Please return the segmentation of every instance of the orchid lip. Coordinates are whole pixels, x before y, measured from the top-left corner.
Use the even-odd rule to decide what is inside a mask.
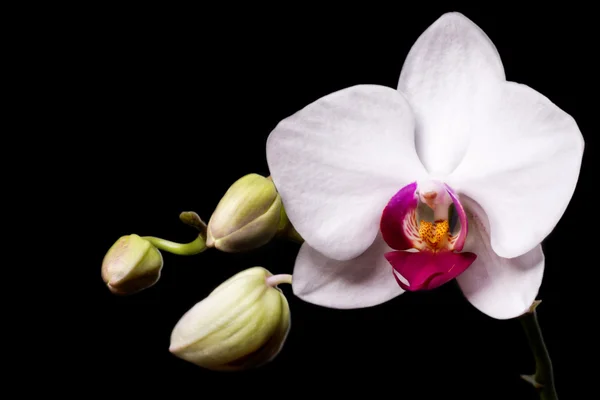
[[[435,288],[457,277],[472,264],[476,257],[474,253],[460,253],[463,248],[468,230],[466,213],[455,191],[449,185],[437,180],[429,180],[421,182],[414,182],[400,189],[392,198],[383,211],[380,226],[382,236],[388,245],[396,251],[386,253],[385,257],[394,269],[397,282],[404,290],[415,291]],[[398,278],[397,273],[404,279]]]
[[[385,257],[392,266],[395,272],[394,276],[401,288],[408,291],[427,290],[436,288],[452,280],[464,272],[475,260],[477,256],[473,253],[467,252],[462,253],[446,252],[441,252],[435,253],[426,251],[418,252],[395,251],[386,253]],[[403,282],[396,274],[396,273],[402,276],[408,283]]]

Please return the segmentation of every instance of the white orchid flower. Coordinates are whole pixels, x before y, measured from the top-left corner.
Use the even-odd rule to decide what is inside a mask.
[[[541,244],[562,217],[577,184],[584,147],[583,138],[574,119],[541,94],[527,86],[507,81],[499,54],[485,32],[460,13],[445,13],[419,37],[410,51],[401,72],[397,90],[379,85],[358,85],[326,95],[279,123],[267,140],[267,159],[270,172],[292,224],[305,240],[298,254],[293,273],[293,292],[307,302],[331,308],[347,309],[375,306],[408,291],[432,289],[455,279],[467,299],[481,312],[498,319],[514,318],[526,312],[538,293],[544,270],[544,256]]]

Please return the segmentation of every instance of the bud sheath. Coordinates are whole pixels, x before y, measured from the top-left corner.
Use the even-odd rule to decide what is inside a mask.
[[[136,293],[153,285],[159,280],[163,264],[163,259],[159,250],[148,241],[135,234],[123,236],[116,241],[104,257],[101,270],[101,275],[103,280],[111,292],[124,295]]]
[[[226,252],[238,252],[254,249],[267,243],[277,234],[281,219],[282,201],[271,179],[255,174],[248,174],[237,181],[229,188],[217,206],[209,221],[207,236],[207,246],[216,248]]]
[[[187,312],[174,327],[171,337],[170,351],[179,358],[211,370],[232,371],[258,367],[272,360],[280,351],[287,337],[291,323],[289,305],[281,290],[267,284],[267,278],[273,274],[261,267],[253,267],[235,275],[220,285],[203,300],[198,303]]]

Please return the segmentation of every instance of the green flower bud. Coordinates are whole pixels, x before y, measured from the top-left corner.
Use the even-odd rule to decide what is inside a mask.
[[[219,371],[235,371],[255,368],[271,361],[279,354],[287,337],[291,325],[290,310],[286,297],[275,285],[282,282],[291,283],[291,275],[273,275],[263,267],[254,267],[236,274],[220,285],[203,300],[198,303],[183,315],[172,331],[169,352],[182,359],[204,368]]]
[[[101,270],[101,275],[103,280],[107,285],[110,291],[116,294],[126,295],[135,293],[152,286],[159,280],[163,263],[163,257],[159,250],[148,241],[135,234],[123,236],[116,241],[104,257]]]
[[[226,252],[240,252],[255,249],[269,242],[279,231],[282,212],[282,201],[271,179],[255,174],[248,174],[235,182],[227,191],[217,206],[209,221],[207,236],[207,246],[216,248]]]

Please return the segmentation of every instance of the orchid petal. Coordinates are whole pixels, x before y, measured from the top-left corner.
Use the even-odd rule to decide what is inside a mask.
[[[305,242],[302,246],[297,257],[293,273],[292,289],[296,296],[307,302],[321,306],[338,309],[353,309],[374,306],[391,300],[404,292],[394,279],[392,269],[384,254],[392,250],[385,243],[381,237],[377,236],[371,247],[358,257],[352,260],[342,261],[333,260],[321,254]]]
[[[267,143],[267,159],[272,178],[281,196],[287,214],[294,227],[310,246],[327,257],[339,260],[347,260],[355,258],[371,246],[379,230],[379,222],[382,210],[398,188],[425,176],[426,172],[419,160],[414,147],[414,121],[409,105],[399,92],[390,88],[374,85],[359,85],[335,92],[315,101],[278,124],[269,136]]]
[[[457,281],[464,294],[473,306],[490,317],[498,319],[508,319],[520,316],[531,306],[537,295],[542,281],[544,269],[544,255],[540,244],[528,252],[518,257],[509,259],[500,257],[494,252],[490,244],[489,225],[485,212],[479,205],[467,198],[463,198],[463,203],[468,210],[470,231],[464,249],[477,254],[477,258],[469,268],[457,277]]]
[[[417,125],[416,148],[421,161],[430,173],[443,175],[451,172],[459,163],[466,151],[471,136],[477,133],[478,126],[473,124],[473,119],[478,119],[485,109],[488,95],[495,85],[506,80],[500,57],[494,45],[485,33],[470,20],[461,14],[453,12],[442,15],[420,36],[411,49],[405,61],[399,79],[398,88],[406,97],[415,113]]]
[[[584,147],[583,138],[574,119],[536,91],[526,86],[506,81],[494,97],[492,105],[485,115],[486,123],[478,126],[478,134],[471,138],[469,150],[461,163],[446,180],[456,190],[476,201],[483,209],[489,219],[492,249],[501,257],[511,258],[525,254],[535,248],[554,228],[565,211],[577,184]]]

